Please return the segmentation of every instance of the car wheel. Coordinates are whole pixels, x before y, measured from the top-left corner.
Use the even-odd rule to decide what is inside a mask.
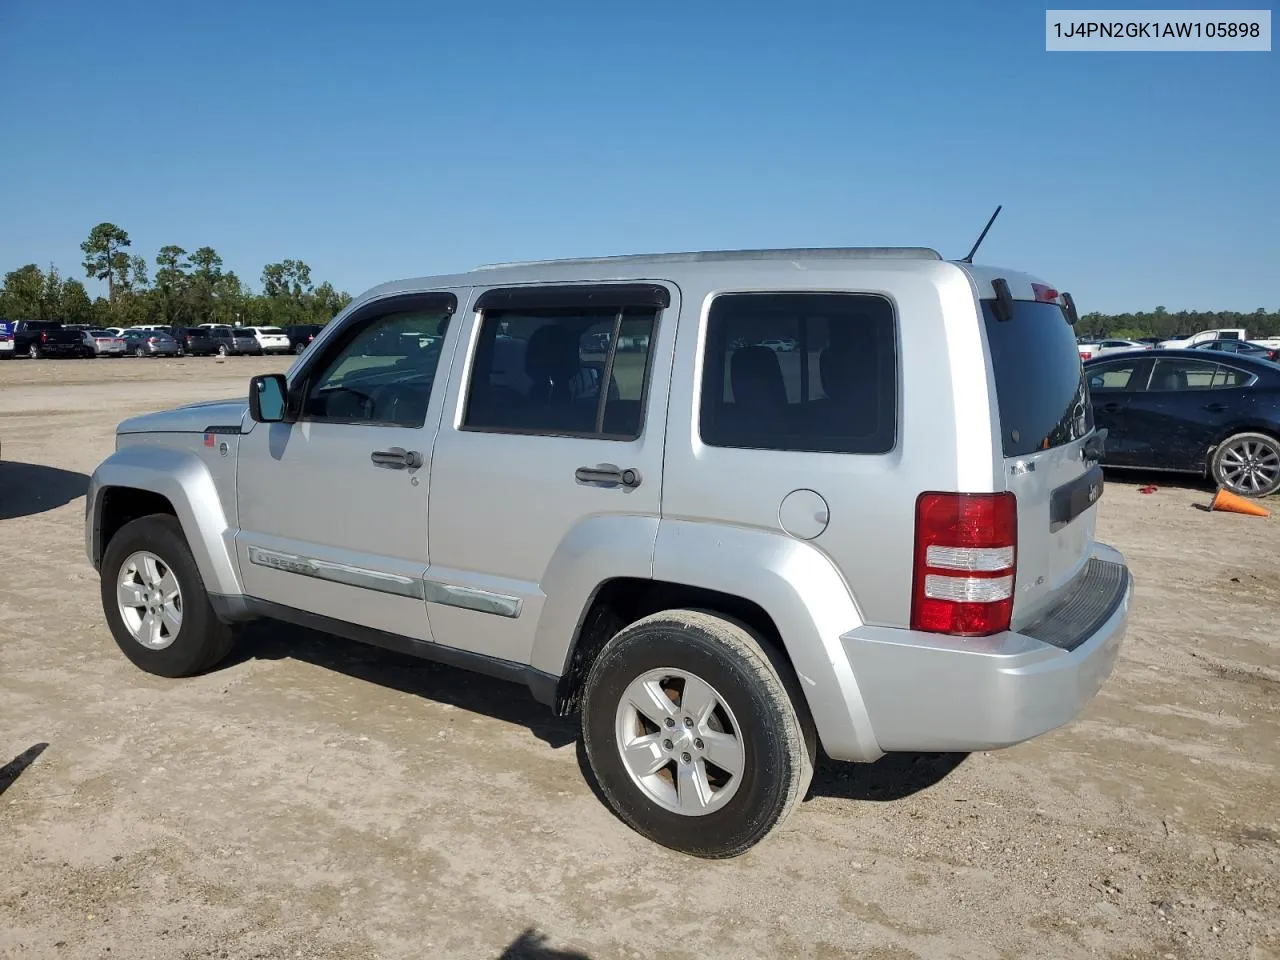
[[[31,360],[37,360],[43,358],[43,353],[35,342],[29,346],[28,355]]]
[[[1280,490],[1280,441],[1263,433],[1247,432],[1234,435],[1221,443],[1214,452],[1210,467],[1212,478],[1219,486],[1235,494],[1248,497],[1266,497]]]
[[[234,643],[231,629],[217,618],[177,518],[162,513],[136,519],[123,526],[108,544],[101,566],[101,598],[105,616],[117,645],[135,665],[146,672],[165,677],[183,677],[205,672],[226,657]]]
[[[145,350],[141,347],[137,347],[134,352],[136,357],[141,358],[145,356]]]
[[[228,356],[228,351],[226,346],[220,345],[217,349],[217,355],[224,358]]]
[[[299,355],[303,353],[305,349],[305,344],[299,343],[294,345],[293,352],[295,355]]]
[[[763,638],[742,624],[699,610],[669,610],[641,619],[616,634],[599,654],[587,678],[582,706],[583,742],[588,761],[607,801],[620,818],[639,833],[664,846],[699,857],[722,858],[743,854],[783,821],[807,791],[813,773],[816,739],[799,693],[786,667]]]

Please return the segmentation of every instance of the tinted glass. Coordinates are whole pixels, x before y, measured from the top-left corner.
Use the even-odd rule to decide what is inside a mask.
[[[1216,370],[1211,385],[1215,389],[1228,389],[1244,387],[1249,383],[1252,377],[1247,373],[1230,367],[1219,365]]]
[[[448,320],[445,312],[416,310],[390,313],[376,318],[361,326],[310,380],[301,414],[306,419],[420,427],[424,422],[440,356],[439,328]]]
[[[1212,385],[1217,365],[1210,361],[1191,359],[1158,359],[1147,387],[1148,392],[1179,390],[1209,389]]]
[[[588,309],[486,310],[478,340],[463,425],[468,429],[630,439],[640,436],[651,339],[658,314],[653,308],[626,308],[620,312],[606,305]]]
[[[877,454],[892,450],[896,436],[896,336],[892,305],[883,297],[863,294],[771,293],[722,295],[713,301],[708,319],[699,427],[702,440],[711,446],[792,451]]]
[[[991,300],[981,302],[991,357],[1001,423],[1003,451],[1006,457],[1017,457],[1070,443],[1086,435],[1093,427],[1093,412],[1073,331],[1059,305],[1044,302],[1014,301],[1014,316],[1008,321],[997,320]]]
[[[1122,391],[1130,387],[1132,375],[1141,361],[1130,361],[1089,367],[1087,371],[1088,386],[1090,391],[1094,393],[1112,391]]]

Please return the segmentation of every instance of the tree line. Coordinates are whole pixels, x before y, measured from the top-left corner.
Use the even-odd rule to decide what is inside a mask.
[[[82,280],[65,276],[52,264],[45,271],[32,262],[5,274],[0,293],[0,320],[54,320],[105,327],[126,327],[144,324],[187,326],[209,323],[273,326],[327,322],[352,301],[350,295],[326,281],[315,286],[307,263],[291,259],[265,265],[260,276],[262,291],[257,293],[233,271],[225,270],[221,256],[209,245],[189,251],[175,244],[161,247],[154,260],[154,275],[146,258],[130,252],[131,241],[126,231],[113,223],[95,225],[81,246],[85,279],[105,282],[107,295],[91,298]]]
[[[1244,328],[1250,338],[1280,336],[1280,311],[1269,312],[1263,307],[1250,313],[1231,311],[1186,311],[1168,312],[1164,306],[1157,306],[1153,311],[1117,314],[1089,313],[1081,316],[1076,328],[1081,336],[1105,336],[1129,339],[1144,337],[1158,337],[1168,339],[1176,335],[1190,334],[1204,330],[1223,328]]]

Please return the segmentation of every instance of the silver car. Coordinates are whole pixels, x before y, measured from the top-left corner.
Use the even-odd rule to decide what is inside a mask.
[[[155,330],[138,330],[126,329],[122,336],[125,344],[126,352],[138,357],[175,356],[179,353],[179,344],[170,334]]]
[[[1122,555],[1094,539],[1102,446],[1076,348],[1074,301],[1038,278],[913,248],[712,252],[505,265],[393,283],[368,291],[329,324],[287,373],[253,377],[244,401],[197,404],[126,420],[87,491],[86,552],[101,575],[104,616],[119,647],[143,671],[179,677],[211,669],[229,654],[233,623],[272,617],[518,682],[559,715],[579,717],[586,757],[607,801],[632,828],[659,843],[703,858],[739,855],[770,833],[806,794],[819,746],[836,761],[871,762],[892,751],[975,751],[1015,744],[1071,721],[1109,676],[1126,626],[1134,586]]]

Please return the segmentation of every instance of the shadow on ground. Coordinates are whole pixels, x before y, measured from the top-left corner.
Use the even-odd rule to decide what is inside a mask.
[[[50,745],[46,742],[42,742],[34,745],[24,751],[7,764],[0,768],[0,796],[4,793],[22,774]]]
[[[856,801],[898,801],[932,787],[946,778],[969,756],[965,753],[893,753],[867,764],[850,763],[821,758],[816,768],[808,799],[821,796]]]
[[[573,950],[563,950],[548,946],[547,938],[533,929],[525,931],[499,955],[498,960],[590,960],[589,955]]]
[[[64,505],[84,495],[88,487],[89,477],[80,473],[38,464],[0,460],[0,520],[14,519],[42,513]]]
[[[524,686],[280,622],[263,620],[243,625],[235,654],[226,666],[252,658],[272,660],[292,658],[371,683],[525,727],[553,748],[565,747],[577,739],[578,729],[576,722],[556,717],[549,708],[537,702]]]

